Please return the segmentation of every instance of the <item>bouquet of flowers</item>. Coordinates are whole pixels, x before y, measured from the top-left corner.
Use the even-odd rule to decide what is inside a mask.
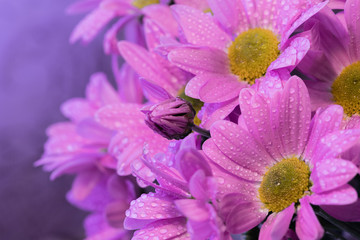
[[[359,173],[360,159],[360,0],[121,0],[80,0],[68,8],[69,13],[89,12],[73,31],[70,41],[88,43],[106,27],[102,48],[112,58],[112,68],[117,87],[113,87],[103,73],[94,73],[86,89],[86,97],[70,99],[61,106],[61,111],[70,120],[49,126],[43,157],[35,163],[51,173],[51,180],[68,173],[76,176],[67,197],[68,201],[80,208],[91,212],[84,223],[87,239],[179,240],[279,239],[359,239],[360,203],[358,196],[360,189]]]

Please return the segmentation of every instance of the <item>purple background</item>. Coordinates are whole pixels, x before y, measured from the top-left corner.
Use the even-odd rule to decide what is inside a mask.
[[[65,119],[59,111],[60,104],[71,97],[78,96],[84,96],[85,87],[90,75],[97,71],[104,71],[110,76],[110,67],[109,57],[103,55],[101,37],[88,46],[70,45],[67,41],[72,30],[83,16],[68,16],[64,13],[66,7],[74,0],[61,0],[57,1],[41,0],[0,0],[0,158],[0,239],[13,240],[29,239],[44,240],[67,239],[81,239],[83,236],[82,221],[87,214],[66,203],[65,193],[70,189],[72,177],[68,176],[59,178],[53,182],[49,182],[49,174],[44,172],[39,168],[34,168],[33,163],[41,156],[46,139],[45,130],[48,125]]]

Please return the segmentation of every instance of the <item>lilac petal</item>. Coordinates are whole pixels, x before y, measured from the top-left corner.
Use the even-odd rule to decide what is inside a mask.
[[[227,121],[218,121],[210,127],[211,138],[221,152],[221,154],[231,159],[234,163],[238,164],[237,171],[245,175],[251,173],[248,180],[259,180],[266,170],[266,167],[270,166],[275,162],[271,157],[261,145],[246,131],[245,131],[237,125],[231,122]],[[225,167],[226,170],[230,167]]]
[[[239,25],[242,26],[246,25],[246,21],[244,16],[241,16],[245,14],[244,13],[242,8],[243,6],[239,1],[235,0],[209,0],[208,2],[211,10],[212,10],[214,17],[220,22],[222,26],[227,32],[231,34],[236,33],[239,27]]]
[[[227,230],[232,234],[236,234],[245,232],[256,226],[264,220],[268,213],[268,211],[262,208],[260,202],[249,202],[247,203],[240,203],[235,206],[227,217],[226,222]]]
[[[201,74],[203,75],[198,75],[191,79],[190,80],[186,86],[185,90],[185,94],[190,97],[198,99],[200,98],[199,94],[201,87],[211,79],[212,74]]]
[[[333,96],[331,92],[332,91],[328,89],[329,84],[327,83],[323,83],[317,82],[317,85],[321,86],[324,88],[320,90],[312,88],[307,82],[306,86],[307,85],[311,101],[311,103],[312,111],[316,111],[319,108],[325,108],[335,103],[333,101]]]
[[[159,4],[153,4],[143,8],[142,11],[144,15],[157,23],[165,32],[169,33],[173,36],[176,37],[178,34],[178,25],[172,14],[170,9],[168,6]]]
[[[195,1],[191,0],[175,0],[175,3],[178,4],[189,6],[197,9],[205,11],[206,10],[210,7],[209,6],[207,2],[207,0],[199,0]]]
[[[332,205],[321,205],[321,208],[327,212],[330,215],[335,218],[345,222],[360,222],[360,199],[357,200],[357,201],[351,204],[345,205],[340,205],[336,206]]]
[[[176,20],[177,20],[182,29],[187,41],[192,44],[217,48],[222,50],[226,48],[231,41],[230,37],[216,25],[211,16],[204,13],[199,10],[186,6],[180,5],[176,5],[171,7]]]
[[[305,198],[300,199],[300,207],[297,213],[298,217],[296,223],[296,233],[300,239],[308,240],[312,240],[321,239],[324,233],[324,229],[321,226],[313,210],[310,205],[308,200],[306,196]]]
[[[229,74],[231,73],[230,68],[229,61],[228,57],[224,51],[211,47],[204,47],[188,46],[180,47],[170,51],[168,59],[177,66],[187,71],[197,75],[202,74],[208,73]]]
[[[144,18],[144,26],[145,38],[147,47],[149,50],[153,50],[155,49],[162,44],[161,41],[162,38],[171,38],[171,37],[168,33],[163,31],[161,27],[156,23],[150,19],[148,18]]]
[[[345,17],[349,32],[350,36],[350,44],[349,51],[353,61],[358,61],[360,58],[360,20],[359,22],[360,14],[360,2],[357,0],[349,0],[347,1],[346,2],[344,11],[345,13]]]
[[[61,105],[61,110],[62,114],[75,122],[81,121],[82,119],[87,118],[93,116],[94,112],[94,110],[87,100],[78,98],[74,98],[68,100]]]
[[[333,132],[328,134],[319,141],[316,152],[314,152],[313,159],[314,162],[324,159],[332,158],[336,158],[340,154],[346,151],[357,144],[360,138],[360,130],[356,129],[350,130],[345,130]]]
[[[126,218],[124,225],[126,229],[138,229],[144,227],[144,223],[147,223],[147,220],[154,221],[164,219],[174,218],[182,216],[182,215],[177,209],[174,203],[175,199],[167,195],[158,193],[150,193],[146,194],[143,194],[137,199],[131,202],[129,210],[126,211]],[[133,219],[135,221],[130,221],[129,219]]]
[[[120,99],[124,102],[133,103],[137,103],[139,104],[143,102],[143,90],[141,86],[139,81],[139,77],[135,71],[126,63],[124,63],[121,68],[118,72],[114,71],[115,79],[116,77],[116,82],[118,87],[118,91]],[[117,56],[113,56],[113,58],[117,58]]]
[[[199,93],[200,100],[204,102],[211,103],[215,103],[227,101],[238,97],[241,89],[249,85],[243,82],[239,82],[236,76],[228,74],[229,75],[221,74],[211,74],[210,78],[205,84],[201,86]]]
[[[216,103],[204,104],[203,110],[204,108],[202,119],[201,117],[202,122],[202,126],[206,129],[209,129],[212,124],[217,121],[226,118],[235,108],[238,104],[238,100],[239,99],[235,98],[221,103]]]
[[[358,199],[356,190],[352,187],[346,184],[336,189],[321,193],[311,195],[309,198],[311,204],[320,205],[345,205],[353,203]]]
[[[198,170],[192,177],[189,182],[189,189],[192,196],[198,200],[207,201],[210,199],[214,199],[217,192],[216,186],[216,182],[215,178],[211,177],[206,177],[203,171],[202,170]]]
[[[197,150],[193,149],[185,149],[178,152],[175,158],[175,163],[181,174],[187,182],[188,181],[189,181],[194,173],[201,169],[206,176],[211,176],[212,174],[211,169],[209,165],[202,154],[200,154]]]
[[[273,124],[271,116],[271,109],[267,99],[261,95],[256,93],[253,89],[245,89],[241,91],[239,99],[240,103],[240,107],[242,111],[242,116],[245,121],[246,126],[251,134],[266,150],[275,161],[281,160],[283,158],[281,154],[283,152],[281,148],[282,143],[278,135],[273,130]]]
[[[317,163],[311,175],[311,180],[312,178],[314,186],[310,189],[315,193],[319,193],[327,191],[332,190],[345,184],[353,178],[358,172],[356,165],[349,161],[341,159],[327,159]]]
[[[101,176],[99,172],[95,170],[91,170],[87,171],[84,171],[78,174],[75,179],[73,183],[71,191],[72,193],[73,199],[76,201],[81,201],[85,199],[91,192],[96,185],[97,185],[100,180]]]
[[[159,240],[177,239],[178,240],[186,240],[190,239],[187,233],[186,224],[186,218],[174,218],[176,219],[171,219],[161,220],[154,222],[150,224],[144,228],[135,232],[134,236],[131,240],[136,240],[153,239],[155,238]]]
[[[106,128],[99,124],[92,118],[88,118],[81,121],[77,126],[77,133],[81,136],[87,139],[93,140],[94,141],[103,143],[107,145],[110,141],[110,140],[114,133],[112,130]]]
[[[174,202],[180,212],[190,220],[199,222],[209,220],[210,216],[210,213],[205,202],[201,200],[191,199],[178,199],[180,200],[175,200]]]
[[[308,143],[307,144],[304,155],[305,159],[313,159],[313,156],[316,151],[318,144],[322,138],[328,134],[333,132],[339,129],[342,121],[343,115],[343,110],[341,106],[337,105],[334,105],[327,108],[321,113],[317,111],[313,119],[313,123]]]
[[[68,159],[68,161],[59,166],[54,170],[53,171],[50,176],[50,180],[53,180],[61,175],[66,174],[71,174],[79,172],[85,171],[94,167],[94,164],[98,156],[93,154],[88,154],[90,155],[78,155],[72,158]]]
[[[280,105],[278,106],[279,112],[279,133],[281,137],[284,150],[283,157],[289,157],[294,155],[299,156],[304,150],[308,138],[309,128],[311,116],[311,108],[309,95],[306,86],[300,78],[293,76],[286,83],[281,99]]]
[[[158,101],[164,101],[168,99],[172,98],[172,97],[165,89],[158,85],[152,83],[144,79],[141,79],[141,85],[145,95],[149,98],[151,99],[155,99]]]
[[[345,5],[345,0],[330,0],[327,6],[332,9],[344,9]]]
[[[310,47],[310,42],[307,38],[299,37],[295,37],[294,39],[290,40],[289,39],[290,43],[289,46],[284,49],[276,60],[271,63],[267,70],[268,71],[280,69],[284,68],[288,68],[290,72],[291,71],[295,68],[297,64],[301,61],[309,49]]]
[[[230,194],[226,194],[224,197],[220,198],[219,205],[220,212],[223,219],[227,219],[228,216],[231,212],[234,207],[236,207],[237,204],[242,203],[247,203],[251,202],[256,201],[255,198],[250,196],[246,194],[238,193],[228,193]]]
[[[285,209],[278,213],[272,213],[261,227],[260,231],[259,240],[269,240],[282,239],[288,231],[290,224],[292,218],[295,210],[294,203]]]

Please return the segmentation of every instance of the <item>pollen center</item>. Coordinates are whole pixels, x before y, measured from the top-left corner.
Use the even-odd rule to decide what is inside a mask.
[[[228,55],[230,62],[230,68],[233,74],[239,76],[240,80],[246,81],[250,84],[254,84],[255,80],[256,79],[265,75],[267,69],[272,62],[277,59],[280,53],[278,46],[279,42],[277,38],[273,32],[269,30],[260,28],[254,28],[242,33],[236,37],[232,44],[228,49]]]
[[[360,115],[360,60],[346,67],[341,73],[335,80],[332,85],[331,91],[333,96],[334,103],[341,105],[343,108],[345,113],[350,117],[355,114]]]
[[[289,206],[293,203],[297,203],[305,194],[309,189],[311,187],[311,183],[309,179],[310,175],[310,170],[307,164],[295,157],[292,158],[284,159],[273,166],[266,172],[261,183],[259,190],[259,197],[261,201],[269,211],[275,212],[279,212]]]
[[[159,0],[133,0],[132,4],[134,4],[132,5],[140,9],[145,7],[149,5],[156,4],[160,3],[159,2]]]
[[[193,107],[196,112],[196,115],[194,119],[194,124],[196,125],[200,125],[201,121],[198,117],[198,112],[200,111],[204,104],[203,102],[197,99],[192,98],[186,95],[185,94],[185,88],[183,88],[179,91],[178,96],[179,97],[191,103]]]

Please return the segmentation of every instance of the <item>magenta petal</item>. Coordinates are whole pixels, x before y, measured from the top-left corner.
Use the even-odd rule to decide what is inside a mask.
[[[311,108],[309,95],[306,86],[300,78],[293,76],[286,83],[280,103],[279,108],[279,133],[282,139],[283,146],[284,150],[283,157],[289,157],[294,155],[299,156],[304,150],[308,138],[310,121],[311,117]]]
[[[305,150],[304,157],[308,159],[313,159],[313,155],[316,151],[317,146],[321,139],[329,133],[333,132],[339,129],[343,118],[343,110],[341,106],[337,105],[334,105],[327,108],[322,112],[318,111],[313,118],[313,123],[308,143]]]
[[[184,47],[180,47],[173,50],[168,54],[168,59],[177,66],[187,71],[197,75],[199,74],[212,73],[225,74],[230,73],[230,67],[228,57],[225,52],[215,48],[211,47],[203,47],[188,46]]]
[[[175,18],[178,22],[182,29],[187,41],[192,44],[206,46],[210,47],[214,47],[222,50],[226,48],[231,41],[230,37],[214,22],[212,17],[204,13],[199,10],[186,6],[182,5],[177,5],[170,7],[173,11]]]
[[[221,74],[210,74],[207,82],[200,88],[199,97],[203,102],[212,103],[217,103],[227,101],[238,97],[241,89],[248,86],[247,83],[239,82],[236,76],[228,74],[229,75]]]
[[[300,199],[300,207],[297,213],[298,217],[296,223],[296,232],[300,239],[305,240],[314,240],[321,239],[324,233],[324,229],[321,226],[313,210],[310,205],[308,200],[306,196],[305,198]]]
[[[176,200],[167,195],[156,193],[147,193],[149,194],[144,194],[136,200],[132,201],[129,209],[126,213],[126,217],[135,221],[131,222],[128,220],[125,221],[125,227],[128,229],[137,229],[143,227],[144,220],[150,220],[154,221],[163,219],[174,218],[178,217],[182,215],[177,209],[173,201]],[[135,220],[141,220],[137,222]]]
[[[186,218],[177,218],[173,219],[160,220],[155,222],[148,225],[144,228],[140,230],[136,231],[132,239],[133,240],[155,239],[162,240],[176,239],[177,240],[188,240],[190,239],[187,233],[186,224]]]
[[[114,133],[112,130],[106,128],[99,124],[92,118],[87,118],[89,119],[85,119],[78,124],[77,127],[77,132],[80,136],[85,138],[91,140],[95,141],[95,143],[103,143],[105,147],[110,141],[110,140]]]
[[[86,89],[86,96],[89,101],[92,105],[97,107],[101,107],[105,105],[119,103],[119,98],[117,93],[113,87],[110,84],[107,79],[105,74],[101,73],[96,73],[91,76],[90,81]]]
[[[118,228],[122,228],[123,226],[124,221],[125,217],[125,211],[128,209],[129,205],[127,202],[121,201],[114,201],[106,206],[105,213],[110,226]]]
[[[250,202],[246,203],[241,203],[237,205],[233,208],[231,212],[228,216],[226,220],[226,224],[228,231],[232,234],[236,234],[245,232],[256,226],[264,220],[268,213],[268,211],[262,208],[260,202]]]
[[[344,13],[345,11],[345,17],[349,32],[350,36],[350,51],[349,51],[353,61],[358,61],[360,58],[360,20],[359,22],[360,14],[360,2],[357,0],[347,0],[345,6]]]
[[[211,176],[212,174],[211,169],[209,165],[202,154],[200,154],[197,150],[193,149],[185,149],[178,152],[175,158],[175,162],[180,172],[187,182],[188,181],[189,181],[194,174],[199,170],[202,170],[205,175],[207,176]]]
[[[91,107],[91,106],[87,100],[78,98],[74,98],[68,100],[61,105],[61,111],[63,115],[67,117],[73,121],[76,122],[80,121],[85,118],[92,117],[95,111],[95,109]]]
[[[209,210],[206,205],[206,202],[202,201],[203,200],[189,199],[181,199],[173,201],[181,213],[189,219],[193,221],[197,221],[199,222],[208,220],[210,218],[210,214]]]
[[[259,240],[274,240],[281,239],[284,237],[288,230],[290,225],[291,220],[295,210],[294,205],[294,203],[288,207],[280,212],[278,213],[273,213],[268,217],[266,221],[261,227],[260,231]]]
[[[232,193],[226,194],[224,197],[220,198],[219,204],[221,216],[223,219],[227,219],[228,216],[237,204],[242,203],[248,203],[254,201],[254,197],[247,195],[249,194],[235,193],[234,192]]]
[[[212,78],[212,74],[200,74],[202,75],[198,75],[191,79],[190,80],[186,86],[185,90],[185,94],[193,98],[199,99],[200,98],[199,93],[202,86],[208,81]]]
[[[341,186],[345,184],[349,181],[358,173],[358,169],[355,164],[347,160],[339,159],[329,159],[318,162],[315,167],[312,173],[311,178],[314,184],[311,190],[317,193],[328,191],[336,188]]]
[[[317,194],[314,194],[309,197],[311,204],[320,205],[345,205],[350,204],[355,202],[358,198],[356,190],[352,187],[350,185],[346,184],[336,189],[321,193]]]
[[[322,205],[321,208],[325,210],[327,213],[333,217],[342,221],[349,222],[360,222],[360,199],[357,200],[357,201],[351,204],[345,205],[340,205],[336,206],[332,205]]]

